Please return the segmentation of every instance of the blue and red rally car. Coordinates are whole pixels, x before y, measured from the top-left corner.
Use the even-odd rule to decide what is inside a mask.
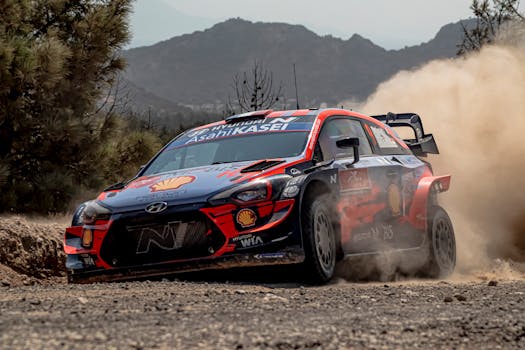
[[[425,133],[419,116],[413,113],[384,115],[371,117],[343,109],[308,110],[289,111],[258,111],[233,116],[221,121],[184,132],[171,141],[128,182],[114,185],[102,192],[97,199],[83,204],[75,212],[71,227],[66,229],[65,238],[66,266],[70,283],[124,279],[203,269],[276,264],[299,264],[311,282],[322,283],[332,279],[336,262],[346,256],[369,255],[390,251],[423,253],[425,257],[419,267],[420,274],[432,277],[446,276],[454,270],[456,256],[454,232],[448,214],[437,204],[437,194],[449,189],[450,176],[434,176],[430,165],[419,158],[438,151],[433,136]],[[392,128],[400,126],[411,130],[414,138],[402,140]]]

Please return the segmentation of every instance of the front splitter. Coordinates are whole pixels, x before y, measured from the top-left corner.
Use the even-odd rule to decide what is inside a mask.
[[[73,269],[68,269],[68,282],[73,283],[85,283],[106,282],[131,280],[139,278],[164,276],[177,273],[207,270],[225,269],[239,267],[250,267],[272,265],[281,265],[302,263],[305,259],[304,251],[300,248],[288,248],[288,249],[276,252],[262,253],[238,254],[225,257],[203,259],[172,263],[155,264],[121,268],[86,270],[81,271]]]

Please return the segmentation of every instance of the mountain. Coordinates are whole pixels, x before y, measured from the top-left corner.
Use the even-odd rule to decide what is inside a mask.
[[[159,128],[165,127],[171,130],[176,130],[183,129],[216,120],[220,120],[223,115],[214,110],[208,111],[201,110],[196,111],[190,108],[180,104],[158,96],[136,85],[132,82],[123,78],[120,83],[118,96],[120,112],[124,115],[136,118],[137,121],[141,121],[145,126]]]
[[[293,64],[296,64],[300,100],[303,106],[318,107],[322,102],[331,105],[350,98],[362,100],[375,90],[377,85],[399,71],[416,67],[432,59],[454,57],[462,35],[461,23],[445,25],[430,42],[398,50],[386,50],[357,34],[346,40],[328,36],[320,36],[300,25],[254,22],[238,19],[231,19],[204,30],[176,37],[150,46],[131,49],[124,53],[129,65],[124,76],[136,85],[164,99],[192,107],[215,106],[219,108],[227,100],[233,76],[237,73],[250,70],[255,60],[264,64],[274,75],[274,83],[283,82],[286,99],[290,102],[295,94],[293,86]]]

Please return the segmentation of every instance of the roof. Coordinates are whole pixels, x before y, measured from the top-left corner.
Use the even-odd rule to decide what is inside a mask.
[[[224,120],[219,121],[194,128],[193,130],[197,130],[225,124],[227,119],[234,119],[239,118],[239,122],[244,118],[248,119],[252,116],[260,116],[265,118],[288,117],[317,116],[327,114],[337,114],[351,116],[365,119],[377,122],[376,120],[360,113],[344,109],[330,108],[326,108],[324,109],[308,109],[292,110],[276,111],[270,110],[258,111],[254,111],[232,116],[229,117]]]

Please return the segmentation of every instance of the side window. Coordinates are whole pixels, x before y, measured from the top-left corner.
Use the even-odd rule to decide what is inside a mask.
[[[371,123],[366,123],[366,128],[374,144],[380,152],[382,154],[388,155],[389,154],[408,154],[411,153],[399,145],[399,144],[385,129],[390,127],[383,128],[379,126],[375,125]]]
[[[353,157],[353,151],[350,149],[341,149],[336,146],[336,141],[343,138],[355,137],[359,138],[360,143],[359,150],[360,155],[371,155],[372,151],[366,134],[360,121],[347,118],[340,118],[327,121],[322,128],[318,141],[324,160],[335,158]]]

